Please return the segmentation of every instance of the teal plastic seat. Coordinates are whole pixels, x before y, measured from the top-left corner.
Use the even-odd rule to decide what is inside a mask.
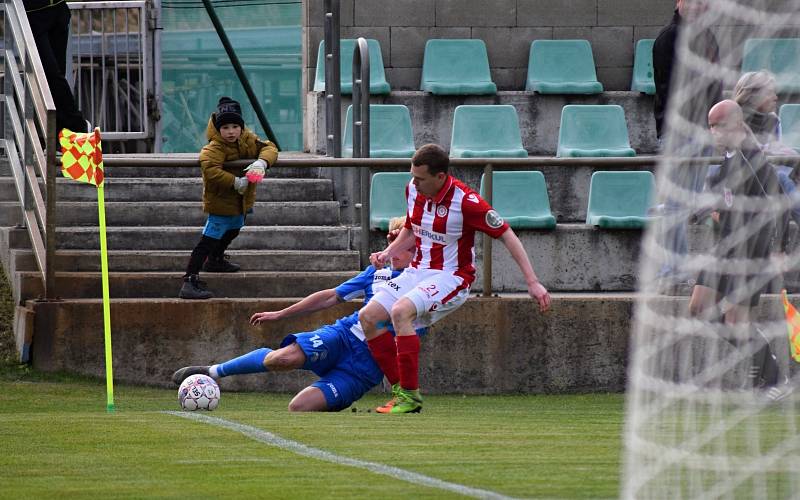
[[[438,95],[477,95],[496,94],[497,89],[491,78],[487,51],[484,41],[476,39],[433,39],[427,41],[424,54],[421,83],[421,90]]]
[[[777,91],[786,93],[793,92],[800,92],[800,38],[785,38],[781,39],[749,39],[745,41],[743,52],[742,72],[758,71],[764,69],[769,71],[775,75]]]
[[[450,151],[450,156],[460,158],[487,157],[528,157],[527,151],[523,148],[516,109],[510,105],[462,105],[455,108]]]
[[[391,218],[405,216],[407,212],[405,189],[411,179],[411,174],[407,172],[380,172],[373,175],[370,186],[370,229],[377,229],[388,231],[389,222]]]
[[[781,125],[781,142],[786,145],[800,152],[800,104],[785,104],[780,107],[779,114]]]
[[[603,86],[597,79],[594,61],[591,46],[587,40],[536,40],[531,43],[526,84],[526,90],[538,92],[544,94],[596,94],[603,92]]]
[[[370,104],[370,158],[411,158],[415,151],[411,121],[408,108],[403,105],[382,105]],[[344,157],[353,157],[352,105],[347,108],[342,151]]]
[[[623,109],[618,105],[565,105],[562,110],[557,153],[557,157],[626,157],[635,156],[635,152],[630,146],[627,126]]]
[[[538,171],[497,171],[493,173],[492,205],[503,218],[514,229],[554,229],[557,221],[551,212],[545,179],[542,173]],[[484,184],[484,175],[481,179],[480,191],[483,197],[486,191]]]
[[[591,178],[586,223],[603,228],[616,229],[636,229],[643,228],[650,219],[646,214],[654,191],[654,175],[648,171],[596,171]]]
[[[390,86],[386,79],[379,42],[374,39],[368,39],[370,70],[370,94],[390,94]],[[352,60],[356,39],[340,39],[340,77],[342,94],[352,94]],[[325,90],[325,51],[323,39],[320,43],[318,50],[315,81],[313,91],[320,92]]]
[[[637,91],[646,94],[651,95],[655,94],[655,89],[652,48],[653,50],[654,39],[640,39],[637,43],[635,48],[634,61],[631,84],[631,91]]]

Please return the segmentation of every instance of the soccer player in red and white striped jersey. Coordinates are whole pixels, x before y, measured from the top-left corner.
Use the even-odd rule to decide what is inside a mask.
[[[550,294],[537,278],[524,247],[513,231],[480,195],[449,174],[449,156],[439,145],[427,144],[414,153],[411,169],[412,180],[406,188],[407,217],[405,226],[395,240],[384,251],[373,253],[369,259],[375,267],[383,267],[395,253],[415,242],[415,255],[410,267],[402,274],[381,286],[371,301],[360,312],[359,316],[372,355],[393,387],[393,400],[376,410],[381,413],[400,413],[419,412],[422,407],[418,377],[419,340],[414,328],[429,326],[456,309],[465,302],[475,277],[474,258],[474,237],[477,230],[503,242],[518,265],[526,281],[529,295],[537,301],[541,312],[550,308]],[[397,335],[381,333],[390,320]]]

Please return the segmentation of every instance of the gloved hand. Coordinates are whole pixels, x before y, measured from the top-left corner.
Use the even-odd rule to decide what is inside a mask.
[[[256,183],[261,182],[265,174],[268,165],[266,161],[262,159],[258,159],[249,165],[244,171],[248,180],[252,183]]]
[[[235,177],[233,187],[239,194],[244,194],[249,184],[248,178],[244,177]]]

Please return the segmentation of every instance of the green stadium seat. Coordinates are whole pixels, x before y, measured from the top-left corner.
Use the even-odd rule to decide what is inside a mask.
[[[370,158],[411,158],[415,151],[411,121],[408,108],[403,105],[380,105],[370,104]],[[342,153],[344,157],[353,157],[352,105],[347,108],[344,131]]]
[[[461,105],[455,108],[450,151],[450,156],[458,158],[489,157],[528,157],[527,151],[523,148],[516,109],[510,105]]]
[[[379,42],[373,39],[368,39],[370,70],[370,93],[375,95],[390,94],[390,86],[386,79],[381,50]],[[341,94],[352,94],[352,60],[356,39],[340,39],[340,70]],[[325,73],[324,40],[319,43],[315,81],[313,91],[320,92],[325,91]]]
[[[411,179],[411,174],[407,172],[381,172],[373,174],[370,186],[370,229],[379,229],[387,232],[390,218],[404,216],[407,212],[405,193],[405,189]]]
[[[647,211],[651,204],[651,200],[654,190],[654,175],[648,171],[596,171],[591,178],[586,224],[612,229],[636,229],[643,228],[650,219],[647,215]]]
[[[492,205],[495,209],[513,229],[551,229],[556,227],[556,220],[551,212],[545,179],[542,173],[538,171],[495,171],[493,175]],[[481,176],[480,194],[485,195],[484,177]]]
[[[781,142],[786,145],[800,152],[800,104],[785,104],[780,107],[779,114],[781,125]]]
[[[635,152],[630,146],[627,127],[623,109],[618,105],[567,105],[562,108],[561,122],[559,132],[557,157],[626,157],[635,156]]]
[[[742,72],[758,71],[764,69],[774,73],[776,80],[776,90],[783,93],[800,92],[800,43],[800,38],[786,38],[782,39],[749,39],[745,41],[743,52]]]
[[[477,95],[496,94],[497,89],[491,78],[487,51],[484,41],[476,39],[433,39],[427,41],[424,53],[421,83],[421,90],[438,95]]]
[[[631,90],[650,95],[655,94],[654,72],[653,65],[652,48],[653,50],[654,39],[640,39],[637,43],[635,48],[634,63],[631,84]]]
[[[597,79],[594,61],[591,46],[587,40],[536,40],[531,43],[526,84],[526,90],[538,92],[544,94],[597,94],[603,92],[603,86]]]

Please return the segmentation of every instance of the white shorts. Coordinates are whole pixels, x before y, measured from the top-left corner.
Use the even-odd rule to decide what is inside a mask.
[[[417,318],[414,322],[415,328],[430,326],[461,306],[467,299],[469,295],[469,287],[462,278],[446,271],[426,269],[422,270],[410,267],[397,277],[380,285],[377,289],[372,301],[378,302],[389,314],[394,304],[401,298],[406,297],[416,306]]]

